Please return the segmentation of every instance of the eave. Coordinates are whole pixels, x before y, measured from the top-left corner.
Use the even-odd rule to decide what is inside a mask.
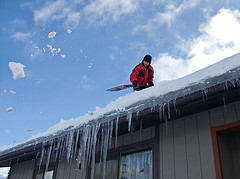
[[[199,90],[184,96],[179,97],[173,100],[168,101],[169,106],[161,107],[158,105],[152,108],[147,108],[139,112],[139,114],[135,113],[132,114],[132,121],[131,119],[132,126],[131,130],[135,131],[157,125],[165,122],[170,120],[174,120],[196,113],[213,108],[226,105],[226,104],[240,100],[240,87],[239,83],[240,79],[239,77],[230,82],[226,82],[215,85],[206,89]],[[34,159],[38,158],[41,152],[42,146],[42,142],[37,144],[28,146],[16,151],[10,152],[0,156],[0,167],[4,167],[9,166],[16,163]],[[118,135],[123,135],[129,133],[128,126],[127,115],[119,118],[118,129],[119,127]],[[163,120],[163,114],[163,111],[165,115]],[[56,138],[55,142],[58,140]],[[113,120],[116,122],[116,119]]]

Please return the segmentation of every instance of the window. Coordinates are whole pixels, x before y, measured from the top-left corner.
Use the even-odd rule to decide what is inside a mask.
[[[142,149],[140,150],[123,153],[121,155],[120,161],[120,165],[119,178],[122,179],[144,179],[148,178],[148,179],[152,178],[152,149],[151,147],[149,148]]]
[[[125,152],[120,153],[116,153],[107,157],[105,172],[104,171],[104,163],[99,161],[101,160],[97,157],[94,170],[94,179],[104,178],[103,175],[105,175],[105,179],[118,179],[116,178],[123,179],[151,179],[152,177],[153,170],[152,159],[152,147],[148,147],[146,148],[142,148],[142,149]]]

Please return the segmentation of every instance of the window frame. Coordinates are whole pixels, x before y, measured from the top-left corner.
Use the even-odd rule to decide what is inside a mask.
[[[121,158],[122,154],[134,152],[133,153],[137,152],[136,153],[138,152],[136,151],[141,151],[149,148],[150,149],[151,147],[152,155],[152,179],[154,179],[154,174],[155,160],[154,156],[155,151],[154,147],[155,145],[154,143],[150,143],[150,144],[143,145],[139,146],[139,145],[134,147],[130,146],[130,147],[125,146],[124,149],[118,149],[116,152],[116,150],[113,152],[108,152],[107,156],[107,160],[109,156],[110,158],[115,155],[117,158],[117,179],[120,179],[120,172]],[[95,157],[98,158],[95,161],[96,164],[96,161],[99,161],[100,156],[99,155]],[[91,170],[89,167],[89,175]],[[88,175],[88,179],[89,178],[92,176]]]

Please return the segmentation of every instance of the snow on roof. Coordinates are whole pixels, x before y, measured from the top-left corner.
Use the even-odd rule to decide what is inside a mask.
[[[227,82],[239,77],[240,67],[240,53],[239,53],[210,66],[193,73],[184,77],[174,80],[161,82],[152,87],[145,90],[140,91],[131,93],[120,97],[115,101],[103,108],[98,108],[90,114],[86,114],[83,116],[78,117],[67,120],[62,120],[55,125],[49,128],[46,132],[40,133],[30,138],[25,142],[13,148],[17,149],[42,142],[56,137],[65,135],[69,131],[83,127],[86,125],[98,122],[102,122],[113,119],[118,117],[127,115],[129,113],[137,112],[147,108],[155,106],[157,104],[162,104],[180,97],[197,91],[202,90],[215,85],[221,83]]]

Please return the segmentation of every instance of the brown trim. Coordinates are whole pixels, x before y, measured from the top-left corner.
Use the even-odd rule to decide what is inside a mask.
[[[216,179],[220,179],[224,178],[222,176],[222,170],[221,165],[220,154],[218,144],[217,132],[214,126],[213,128],[211,128],[212,141],[213,147],[214,163],[215,163]]]
[[[213,127],[211,129],[212,140],[213,148],[214,160],[215,164],[216,176],[217,179],[223,179],[221,163],[219,147],[218,142],[218,135],[221,134],[227,134],[232,133],[238,131],[240,131],[240,121],[236,121],[236,122],[229,123],[224,125]]]

